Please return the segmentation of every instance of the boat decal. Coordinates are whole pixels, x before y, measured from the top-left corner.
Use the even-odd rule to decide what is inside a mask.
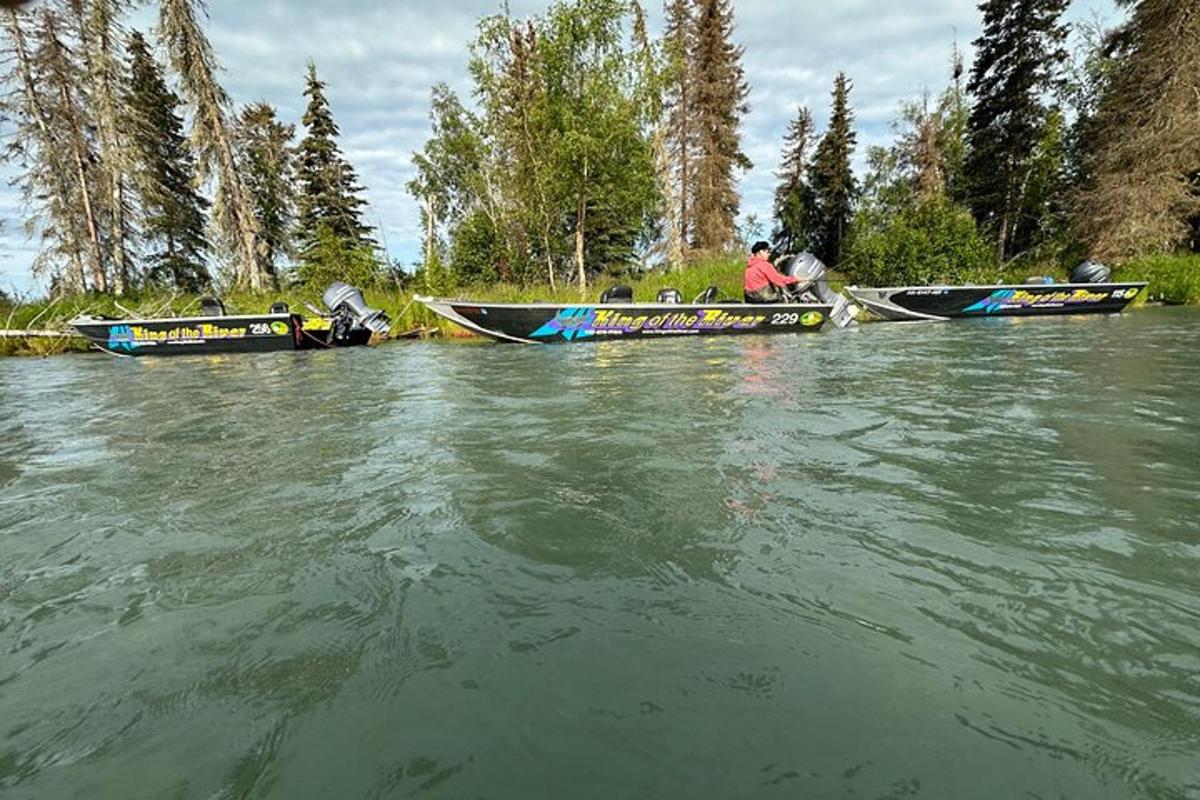
[[[593,307],[570,307],[562,310],[552,319],[530,334],[532,338],[552,338],[560,335],[567,341],[571,341],[590,337],[594,335],[592,326],[596,312]]]
[[[607,309],[591,307],[570,307],[559,312],[556,317],[532,333],[531,337],[544,339],[561,335],[567,341],[598,336],[617,336],[639,334],[671,335],[730,330],[746,331],[759,329],[767,320],[767,315],[755,313],[738,313],[718,308],[704,308],[686,311],[652,314],[631,313],[626,309]],[[802,315],[796,314],[789,324],[799,321],[805,327],[819,326],[825,318],[818,312],[809,312]]]
[[[184,343],[247,338],[248,326],[222,326],[211,323],[201,323],[196,325],[182,325],[167,329],[157,330],[140,325],[114,325],[109,327],[108,344],[111,349],[131,350],[147,345],[155,345],[165,343]],[[263,333],[272,333],[272,327],[264,323],[256,323],[266,329]],[[288,334],[285,326],[282,336]]]
[[[109,349],[120,351],[130,351],[141,346],[140,342],[136,340],[131,326],[127,325],[115,325],[109,327],[108,341],[107,345]]]
[[[1083,305],[1099,303],[1107,299],[1112,295],[1109,291],[1095,292],[1080,288],[1074,290],[1040,293],[1017,289],[1006,289],[994,291],[987,297],[963,309],[963,313],[980,313],[991,314],[1003,309],[1012,308],[1053,307],[1068,305]]]

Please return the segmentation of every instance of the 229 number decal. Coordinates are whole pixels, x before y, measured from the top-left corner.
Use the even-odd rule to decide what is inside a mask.
[[[800,313],[777,313],[772,316],[770,324],[772,325],[791,326],[797,324],[800,319]]]

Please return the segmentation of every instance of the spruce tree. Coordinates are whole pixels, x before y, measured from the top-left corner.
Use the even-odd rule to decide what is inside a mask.
[[[1048,110],[1042,99],[1054,86],[1066,53],[1063,47],[1066,31],[1061,19],[1069,0],[984,0],[979,7],[983,14],[984,33],[974,42],[977,50],[968,90],[976,99],[968,120],[969,155],[965,167],[969,203],[979,223],[995,237],[997,257],[1002,262],[1031,243],[1027,236],[1019,236],[1018,223],[1035,151],[1045,133]]]
[[[130,79],[126,99],[127,138],[135,155],[134,181],[140,200],[142,235],[149,265],[147,276],[150,282],[189,291],[198,291],[207,285],[210,279],[205,260],[208,244],[205,237],[205,210],[208,203],[197,191],[194,159],[183,132],[183,121],[178,112],[180,100],[165,84],[161,68],[154,59],[143,36],[134,30],[128,43]]]
[[[291,250],[291,235],[295,214],[294,168],[292,146],[295,131],[294,126],[280,122],[274,107],[263,100],[244,108],[238,119],[234,134],[237,151],[237,159],[259,228],[259,268],[272,275],[276,274],[276,262]]]
[[[298,220],[302,260],[308,260],[317,256],[323,228],[350,247],[371,246],[370,228],[362,221],[362,210],[366,203],[360,196],[363,190],[353,168],[341,153],[337,141],[340,132],[325,95],[326,84],[318,78],[315,63],[309,61],[304,94],[309,98],[302,120],[307,132],[297,150]]]
[[[735,171],[750,169],[753,165],[741,149],[740,120],[750,110],[747,101],[749,91],[741,62],[744,49],[731,42],[734,25],[731,0],[698,0],[692,68],[692,76],[695,141],[695,175],[691,213],[692,243],[698,249],[711,252],[723,250],[735,240],[735,224],[740,204]]]
[[[830,126],[817,147],[810,172],[814,203],[813,248],[817,255],[830,266],[835,266],[840,260],[847,230],[853,211],[858,188],[850,162],[857,140],[852,126],[853,118],[848,99],[852,84],[844,73],[839,73],[835,80]]]
[[[813,209],[813,198],[808,179],[809,160],[814,131],[811,113],[806,107],[801,106],[785,137],[782,167],[777,176],[780,180],[775,194],[774,213],[776,225],[773,235],[773,247],[777,253],[796,253],[808,248],[808,235]]]
[[[1147,251],[1168,251],[1179,246],[1198,247],[1197,237],[1200,227],[1200,99],[1200,11],[1195,0],[1122,0],[1123,6],[1133,6],[1131,18],[1108,39],[1105,56],[1112,62],[1103,69],[1098,106],[1083,135],[1084,185],[1074,204],[1074,227],[1096,257],[1119,257]]]

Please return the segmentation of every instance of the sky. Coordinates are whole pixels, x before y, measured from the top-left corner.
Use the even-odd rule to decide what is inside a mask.
[[[403,264],[417,261],[421,236],[417,206],[404,188],[413,174],[411,154],[421,149],[429,131],[429,87],[443,81],[467,100],[472,89],[467,71],[468,49],[479,17],[500,11],[502,0],[461,0],[443,4],[370,0],[208,0],[208,33],[224,71],[220,79],[237,105],[264,99],[276,106],[283,120],[296,123],[303,112],[303,82],[307,60],[315,60],[342,135],[341,146],[366,186],[369,223],[378,226],[380,242]],[[743,122],[744,149],[755,167],[741,177],[742,213],[769,220],[783,135],[799,104],[809,106],[820,129],[828,121],[831,86],[837,71],[845,71],[854,83],[851,98],[859,138],[855,166],[861,171],[868,146],[889,143],[898,106],[927,90],[935,94],[948,84],[951,47],[956,40],[970,63],[972,42],[980,33],[979,13],[973,0],[735,0],[735,42],[745,47],[744,68],[751,90],[751,110]],[[38,245],[25,236],[19,189],[0,183],[0,289],[24,294],[44,290],[28,273]],[[1067,19],[1115,24],[1122,19],[1112,0],[1073,0]],[[550,0],[507,0],[512,15],[523,18],[544,11]],[[128,24],[148,32],[154,21],[153,11],[143,8]],[[661,30],[662,4],[646,3],[653,31]],[[12,171],[0,170],[0,177],[12,178]]]

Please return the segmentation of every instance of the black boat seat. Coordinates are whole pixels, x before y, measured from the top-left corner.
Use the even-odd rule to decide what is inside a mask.
[[[624,285],[617,285],[606,290],[600,295],[600,304],[627,303],[633,303],[633,292],[631,287]]]
[[[289,313],[289,307],[287,303],[281,302],[276,302],[270,308],[270,314],[285,314]]]
[[[657,298],[657,302],[661,304],[680,304],[683,302],[681,293],[677,290],[673,288],[664,288],[658,292]]]
[[[715,285],[710,285],[694,299],[693,303],[698,304],[709,304],[717,301],[719,294],[719,288]]]
[[[224,305],[220,299],[209,296],[200,298],[200,306],[204,316],[219,317],[226,316],[226,310]]]

